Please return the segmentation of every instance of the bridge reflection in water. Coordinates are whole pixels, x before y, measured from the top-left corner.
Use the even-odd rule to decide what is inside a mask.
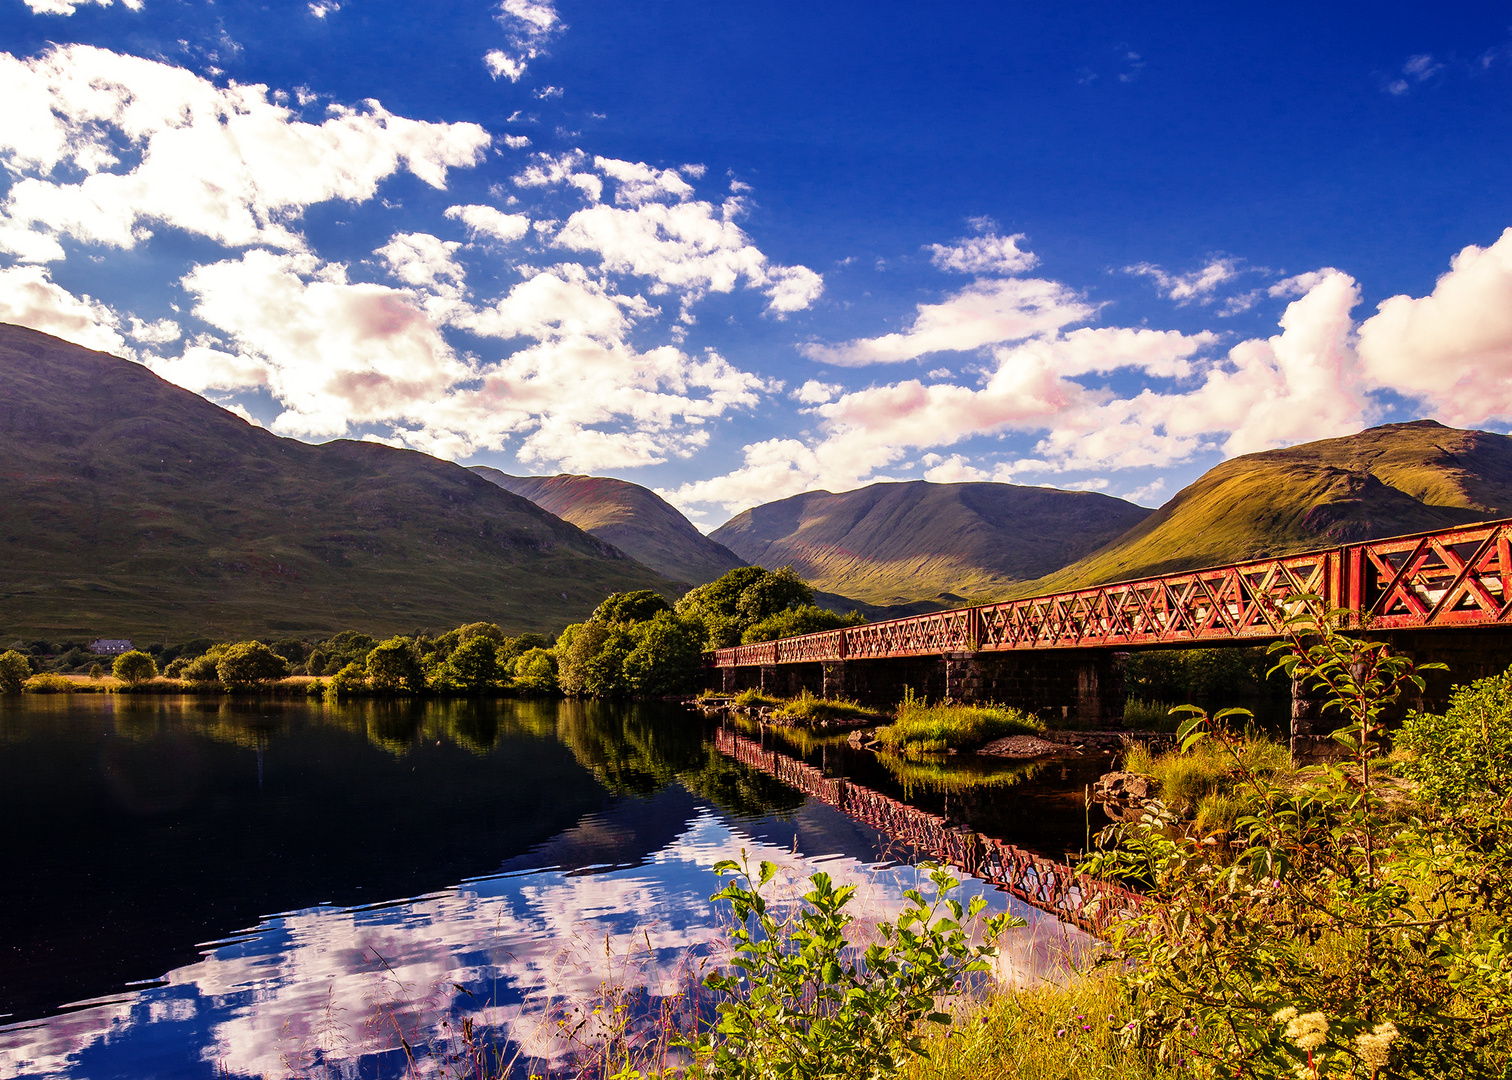
[[[942,818],[845,779],[826,776],[820,769],[723,728],[716,731],[715,746],[720,752],[858,820],[919,851],[1000,888],[1019,899],[1095,935],[1103,936],[1113,920],[1133,912],[1143,901],[1139,895],[1118,885],[1077,872],[1072,868],[963,827],[953,827]]]

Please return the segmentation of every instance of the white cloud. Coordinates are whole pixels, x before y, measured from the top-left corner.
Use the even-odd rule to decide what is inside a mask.
[[[408,285],[431,289],[454,287],[461,284],[465,273],[452,257],[453,253],[462,246],[459,242],[441,240],[433,235],[422,233],[401,233],[394,236],[389,243],[375,251],[387,265],[391,274]]]
[[[68,16],[74,14],[78,7],[93,4],[105,7],[112,6],[113,0],[23,0],[34,14],[50,14]],[[143,7],[143,0],[122,0],[123,6],[133,11],[140,11]]]
[[[679,504],[718,503],[730,511],[810,489],[843,490],[876,480],[880,471],[923,449],[924,478],[940,482],[1011,479],[1022,472],[1091,471],[1169,465],[1207,446],[1235,454],[1356,431],[1373,414],[1359,382],[1350,312],[1359,300],[1354,280],[1336,272],[1323,276],[1306,295],[1287,306],[1278,336],[1239,343],[1222,359],[1198,360],[1216,341],[1216,335],[1113,327],[1081,329],[995,349],[995,368],[979,388],[913,379],[862,389],[814,406],[822,424],[816,440],[772,439],[745,446],[742,466],[725,475],[662,493]],[[982,467],[960,453],[943,456],[937,451],[972,438],[1009,432],[1043,432],[1033,457]],[[1146,387],[1124,396],[1089,380],[1123,368],[1172,383],[1169,391]]]
[[[0,322],[13,323],[56,336],[87,348],[123,355],[130,354],[119,331],[119,319],[108,307],[86,295],[80,298],[53,282],[46,268],[37,266],[15,266],[0,270]]]
[[[504,135],[503,142],[512,149],[522,149],[531,146],[531,139],[526,136]]]
[[[529,62],[543,55],[550,39],[564,28],[553,4],[548,0],[503,0],[498,9],[497,20],[506,32],[507,48],[490,50],[485,56],[485,63],[494,78],[504,77],[513,82],[519,81],[527,69]]]
[[[179,339],[182,335],[182,330],[178,323],[169,319],[163,319],[148,323],[132,315],[129,321],[131,325],[127,333],[133,339],[146,344],[160,345],[170,343]]]
[[[1359,331],[1359,349],[1365,373],[1377,385],[1391,388],[1423,402],[1444,422],[1456,425],[1478,424],[1493,419],[1512,419],[1512,229],[1507,229],[1490,247],[1467,246],[1452,259],[1450,271],[1439,278],[1431,295],[1416,299],[1400,294],[1381,303],[1377,314],[1363,322]]]
[[[318,0],[308,4],[308,10],[313,17],[322,19],[341,10],[341,3],[336,0]]]
[[[827,384],[812,379],[807,381],[800,387],[791,393],[793,398],[804,404],[820,404],[831,400],[842,391],[842,387],[836,384]]]
[[[679,290],[688,304],[708,292],[731,292],[740,282],[769,296],[768,310],[779,315],[809,307],[823,291],[823,277],[806,267],[773,265],[734,221],[742,206],[736,197],[719,206],[691,198],[692,188],[673,170],[656,171],[647,165],[600,158],[593,164],[616,182],[617,206],[597,203],[601,194],[583,180],[581,155],[569,155],[553,159],[543,155],[515,181],[525,187],[565,182],[581,188],[595,204],[572,213],[552,242],[560,248],[597,254],[605,271],[654,279],[653,293]]]
[[[332,105],[322,124],[300,122],[286,106],[270,101],[267,86],[231,84],[224,89],[182,68],[86,46],[53,47],[31,61],[0,53],[0,98],[6,101],[7,121],[0,133],[0,156],[15,179],[0,209],[0,247],[31,261],[61,259],[60,237],[123,248],[133,248],[161,224],[236,246],[259,244],[301,251],[305,242],[292,228],[305,207],[334,199],[365,200],[375,195],[379,182],[404,167],[432,187],[444,188],[448,168],[476,165],[491,139],[479,125],[420,122],[393,115],[371,100],[361,110]],[[56,177],[80,174],[83,178],[68,183]]]
[[[931,262],[939,269],[968,274],[1015,274],[1031,269],[1038,263],[1038,256],[1020,249],[1018,244],[1026,238],[1023,233],[1002,238],[989,228],[980,236],[963,238],[952,244],[929,244],[932,253]]]
[[[509,214],[487,205],[450,206],[445,212],[448,218],[462,221],[475,237],[482,233],[507,242],[518,240],[525,236],[530,226],[530,217],[525,214]]]
[[[919,304],[912,324],[906,331],[834,345],[806,344],[800,351],[813,361],[848,366],[905,361],[939,351],[969,351],[991,344],[1014,341],[1049,333],[1071,323],[1087,320],[1096,310],[1061,283],[1038,279],[979,280],[938,304]]]
[[[1171,275],[1156,265],[1146,262],[1124,268],[1126,273],[1151,277],[1156,281],[1158,293],[1166,298],[1184,304],[1207,298],[1221,285],[1236,278],[1239,273],[1236,259],[1215,259],[1199,270],[1182,275]]]

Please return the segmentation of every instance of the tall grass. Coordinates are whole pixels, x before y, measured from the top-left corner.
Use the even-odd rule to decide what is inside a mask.
[[[1165,702],[1149,701],[1134,697],[1129,697],[1126,702],[1123,719],[1126,727],[1137,730],[1166,731],[1174,732],[1179,725],[1180,717],[1170,715],[1171,705]]]
[[[855,701],[847,699],[833,699],[821,698],[804,689],[799,696],[783,703],[776,711],[777,717],[804,724],[814,724],[825,721],[863,721],[879,719],[879,714]]]
[[[974,1014],[959,1019],[950,1032],[926,1040],[927,1057],[914,1057],[903,1075],[910,1080],[1059,1080],[1096,1077],[1100,1080],[1165,1080],[1179,1075],[1177,1069],[1161,1063],[1136,1045],[1142,1014],[1118,986],[1111,970],[1071,977],[1065,985],[1044,984],[1025,990],[1003,990],[989,998]]]
[[[1232,825],[1249,794],[1243,787],[1241,767],[1263,777],[1281,778],[1294,770],[1287,745],[1251,730],[1239,743],[1238,764],[1216,740],[1204,740],[1184,755],[1173,751],[1155,754],[1144,744],[1135,743],[1125,752],[1123,766],[1125,770],[1153,777],[1158,783],[1160,796],[1167,806],[1193,819],[1202,832],[1227,831]]]
[[[931,705],[909,692],[898,708],[896,722],[876,731],[876,739],[885,746],[906,756],[945,752],[950,750],[975,748],[996,739],[1013,735],[1031,735],[1041,733],[1041,725],[1031,717],[1014,708],[991,704],[976,706],[945,704]]]

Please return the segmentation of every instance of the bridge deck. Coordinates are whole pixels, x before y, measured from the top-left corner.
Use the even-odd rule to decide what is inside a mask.
[[[1328,606],[1368,618],[1374,629],[1512,626],[1512,519],[1099,586],[1087,589],[964,608],[717,650],[707,660],[714,668],[938,655],[961,652],[1220,644],[1275,639],[1300,594],[1318,594]]]
[[[1136,910],[1144,901],[1141,896],[1119,885],[1079,873],[1067,865],[1049,860],[1003,841],[990,838],[968,829],[953,827],[941,818],[844,779],[825,776],[819,769],[722,728],[716,734],[716,748],[728,757],[772,776],[808,796],[817,799],[911,847],[1003,889],[1018,898],[1092,934],[1103,936],[1113,921]]]

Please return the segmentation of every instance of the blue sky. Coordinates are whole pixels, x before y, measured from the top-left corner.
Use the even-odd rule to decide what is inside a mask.
[[[879,479],[994,480],[1099,489],[1155,506],[1223,457],[1425,416],[1504,432],[1512,412],[1512,16],[1508,5],[1278,4],[1237,12],[1200,4],[593,4],[543,0],[415,5],[359,0],[256,4],[194,0],[0,0],[0,316],[132,358],[286,436],[374,438],[512,472],[602,472],[656,487],[707,529],[742,507],[816,487],[842,489]]]

